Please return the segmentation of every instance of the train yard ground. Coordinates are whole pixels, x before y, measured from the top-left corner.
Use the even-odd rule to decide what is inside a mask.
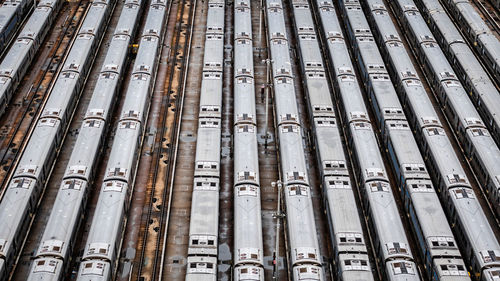
[[[289,231],[291,218],[287,217],[286,186],[281,186],[290,176],[282,171],[279,132],[283,128],[275,121],[280,118],[296,118],[302,127],[302,146],[307,168],[307,176],[315,222],[323,280],[339,280],[336,241],[332,241],[330,217],[327,213],[322,171],[317,156],[316,132],[312,128],[305,74],[302,70],[292,4],[309,5],[315,20],[314,29],[318,37],[322,34],[318,21],[316,0],[283,0],[283,11],[291,61],[289,66],[293,79],[298,116],[275,116],[279,110],[275,91],[279,78],[273,79],[273,61],[270,44],[272,40],[266,9],[277,8],[267,3],[281,1],[251,0],[167,0],[165,26],[158,32],[164,36],[159,50],[157,68],[152,68],[156,78],[151,85],[151,102],[141,138],[142,145],[136,155],[138,164],[133,174],[130,202],[124,202],[127,209],[122,228],[116,233],[117,256],[109,262],[112,280],[127,281],[182,281],[190,271],[190,227],[195,174],[198,165],[196,152],[199,126],[204,122],[200,116],[203,91],[202,83],[207,76],[207,54],[212,55],[205,44],[210,25],[207,16],[214,3],[224,3],[223,45],[221,101],[219,124],[221,130],[218,172],[218,199],[216,272],[210,280],[241,280],[235,260],[244,249],[235,249],[235,211],[236,181],[240,175],[235,173],[234,152],[235,116],[235,75],[246,70],[235,67],[235,5],[249,2],[251,34],[255,104],[255,121],[257,139],[258,171],[262,236],[262,263],[256,265],[262,272],[261,280],[301,280],[294,276],[297,265],[292,263],[297,238],[289,237],[297,234]],[[45,109],[45,104],[87,13],[93,2],[89,0],[65,0],[26,73],[21,80],[0,120],[0,205],[13,180],[28,143],[34,141],[33,132]],[[28,280],[57,196],[99,76],[122,10],[127,2],[118,0],[113,8],[88,76],[77,99],[77,106],[57,152],[55,162],[47,171],[49,176],[41,185],[42,191],[39,200],[29,203],[36,205],[34,214],[29,214],[28,229],[19,233],[22,243],[20,250],[10,257],[3,256],[0,236],[0,259],[13,259],[13,266],[4,273],[0,272],[0,281],[8,280],[21,281]],[[103,180],[109,172],[106,168],[125,100],[124,96],[132,82],[137,53],[149,10],[143,7],[136,35],[130,44],[118,97],[109,121],[109,127],[87,196],[88,201],[79,217],[81,222],[75,233],[70,261],[63,274],[63,280],[76,280],[88,246],[86,242],[99,201]],[[498,243],[500,236],[499,201],[491,202],[488,188],[481,184],[483,175],[477,173],[474,162],[465,152],[467,144],[461,142],[460,135],[439,102],[439,94],[429,85],[434,78],[428,76],[421,59],[405,36],[406,28],[396,19],[397,13],[390,9],[390,15],[402,38],[402,45],[408,52],[433,106],[458,158],[473,191]],[[359,176],[352,163],[356,152],[350,150],[349,138],[339,122],[343,150],[366,240],[371,272],[375,280],[382,281],[385,277],[379,266],[383,263],[377,255],[377,238],[373,236],[360,185],[355,184]],[[421,243],[412,228],[412,218],[405,208],[406,202],[398,188],[396,174],[390,167],[390,152],[385,147],[382,129],[373,127],[399,212],[421,280],[431,281],[426,274],[425,262],[417,253]],[[470,0],[474,10],[491,30],[493,36],[500,41],[500,12],[491,0]],[[470,43],[471,48],[500,94],[495,76],[482,60],[484,56]],[[325,67],[332,95],[335,90],[330,68]],[[323,60],[327,60],[328,47],[320,44]],[[448,219],[457,241],[456,220]],[[342,10],[337,2],[350,2],[334,0],[335,9],[342,19]],[[451,203],[442,201],[436,208],[451,208]],[[377,117],[377,112],[370,109],[367,115],[374,121]],[[355,66],[354,47],[348,43],[352,60]],[[496,256],[500,277],[500,247]],[[447,12],[457,26],[464,24],[454,20],[448,7]],[[337,115],[343,115],[341,107],[333,109]],[[358,71],[354,73],[360,82],[362,74]],[[158,0],[145,1],[147,7]],[[465,261],[469,272],[471,264]],[[496,179],[500,187],[500,174]],[[447,0],[434,0],[441,3]]]

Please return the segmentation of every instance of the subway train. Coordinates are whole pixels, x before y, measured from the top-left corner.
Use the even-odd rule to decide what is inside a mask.
[[[104,33],[114,2],[110,1],[99,1],[98,5],[91,6],[77,34],[72,47],[59,73],[38,121],[10,181],[0,204],[0,221],[4,222],[0,230],[0,259],[3,260],[0,280],[6,280],[19,253],[46,184],[49,177],[56,157],[72,118],[73,113]]]
[[[381,47],[382,54],[389,66],[389,73],[393,75],[397,93],[405,106],[408,122],[415,131],[415,137],[422,153],[427,162],[427,168],[444,206],[445,212],[456,236],[456,240],[465,262],[474,279],[479,280],[493,280],[498,274],[498,243],[466,177],[461,165],[442,126],[431,102],[427,95],[399,36],[389,23],[388,12],[381,1],[370,0],[364,4],[375,31],[375,38]],[[396,1],[392,3],[411,10],[413,15],[416,8],[407,1]],[[395,157],[394,149],[389,149],[391,157]],[[383,113],[379,110],[375,112],[377,116]],[[377,102],[373,96],[371,102]],[[464,100],[470,103],[469,99]]]
[[[142,11],[143,1],[133,0],[127,0],[122,10],[107,53],[96,83],[91,100],[87,109],[75,144],[48,221],[42,236],[41,242],[33,260],[28,280],[62,280],[72,259],[75,242],[80,224],[85,212],[86,202],[95,179],[95,174],[104,145],[106,134],[125,70],[129,53],[129,46],[135,35],[137,25]]]
[[[37,53],[44,40],[46,35],[58,13],[62,5],[63,0],[41,0],[38,4],[20,33],[0,63],[0,117],[4,113],[17,87]]]
[[[322,182],[322,186],[324,206],[328,221],[334,257],[335,274],[338,280],[348,281],[365,280],[374,280],[372,269],[366,245],[366,235],[362,227],[359,210],[351,184],[350,174],[348,170],[346,157],[344,152],[338,119],[335,114],[335,106],[332,101],[332,93],[329,86],[320,47],[315,30],[312,14],[307,1],[295,0],[290,2],[293,13],[294,24],[301,68],[303,87],[307,97],[309,117],[313,133],[317,162]]]
[[[275,104],[274,111],[276,132],[279,150],[279,163],[281,174],[286,220],[288,255],[288,266],[290,274],[293,280],[325,280],[324,272],[317,234],[311,195],[311,190],[305,158],[303,140],[303,131],[300,123],[291,63],[290,46],[285,25],[284,8],[281,0],[266,0],[266,13],[269,56],[272,61],[272,78]]]
[[[155,81],[166,25],[166,19],[171,2],[164,0],[154,0],[149,3],[148,12],[140,38],[139,46],[130,77],[130,82],[126,90],[110,153],[101,187],[95,212],[87,238],[77,277],[78,281],[112,280],[117,268],[130,199],[133,190],[139,157]]]
[[[0,50],[4,50],[4,48],[8,47],[9,42],[15,34],[19,25],[21,25],[25,18],[29,10],[33,7],[34,1],[26,0],[5,0],[0,6]]]
[[[374,249],[384,280],[420,280],[420,276],[402,223],[382,157],[372,124],[363,100],[363,96],[357,80],[340,24],[337,18],[332,1],[319,1],[315,3],[319,21],[322,31],[323,42],[327,43],[325,53],[331,70],[330,74],[335,86],[340,116],[344,126],[347,139],[347,144],[352,153],[352,163],[361,195],[372,239]],[[351,18],[348,13],[344,13],[347,24]],[[355,41],[357,36],[352,35]]]
[[[422,137],[421,150],[428,160],[428,166],[435,184],[441,192],[442,201],[445,205],[449,222],[454,226],[456,236],[465,261],[474,278],[484,280],[493,280],[500,272],[500,246],[474,193],[470,183],[447,137],[431,104],[421,86],[419,96],[402,89],[400,95],[404,100],[408,100],[411,122]],[[484,142],[490,139],[490,145],[484,148],[494,152],[498,149],[490,137],[462,86],[453,76],[453,72],[443,53],[433,38],[422,17],[411,0],[399,0],[392,2],[396,17],[407,30],[408,41],[418,54],[423,65],[424,72],[430,77],[428,83],[436,90],[439,102],[446,106],[445,113],[461,141],[466,144]],[[412,70],[407,72],[407,78],[421,83],[415,72]],[[468,115],[477,115],[470,119]],[[489,157],[495,154],[489,153]],[[461,118],[455,117],[459,114]]]
[[[465,265],[458,248],[456,240],[449,225],[438,196],[405,115],[397,94],[369,26],[368,20],[374,24],[376,30],[383,34],[378,37],[386,39],[381,44],[391,44],[400,43],[398,34],[384,6],[384,2],[377,0],[368,0],[362,3],[374,10],[367,9],[364,14],[360,5],[351,1],[349,5],[344,5],[349,28],[347,30],[358,64],[367,97],[375,115],[375,119],[381,134],[395,177],[406,210],[409,215],[412,229],[416,237],[420,255],[425,264],[425,275],[431,280],[470,280]],[[397,63],[406,63],[410,60],[403,47],[392,53]],[[364,33],[357,37],[356,33]]]
[[[493,33],[469,0],[443,0],[442,3],[447,6],[449,12],[459,24],[457,25],[462,31],[469,41],[478,51],[483,62],[488,68],[492,76],[500,83],[500,42]],[[497,4],[497,8],[500,1],[494,0]]]
[[[234,149],[233,153],[234,163],[234,266],[234,280],[257,280],[264,281],[264,255],[261,206],[257,135],[257,129],[254,76],[251,6],[251,0],[242,0],[234,3],[234,54],[233,58],[234,66],[233,80],[234,90],[234,126],[233,141]]]
[[[186,275],[185,281],[210,280],[217,280],[218,229],[219,225],[219,200],[221,144],[221,121],[224,51],[225,0],[209,0],[208,5],[202,78],[201,83],[195,164],[190,220],[188,253]]]
[[[417,3],[424,4],[426,8],[422,8],[424,18],[428,19],[431,29],[440,31],[434,33],[438,42],[455,42],[447,49],[441,45],[445,53],[448,57],[448,61],[454,66],[460,63],[461,66],[456,67],[457,77],[471,77],[465,81],[461,81],[466,91],[471,94],[472,99],[475,103],[478,112],[489,131],[481,126],[466,130],[465,138],[464,150],[470,161],[480,184],[486,188],[486,193],[497,216],[500,216],[500,176],[500,168],[497,164],[500,159],[500,152],[493,142],[495,140],[498,146],[499,133],[498,126],[495,125],[500,118],[499,109],[500,99],[500,95],[474,57],[470,50],[463,42],[462,38],[447,15],[443,12],[443,7],[436,2],[430,3],[426,0],[425,2],[414,2]],[[430,9],[437,12],[428,13]],[[459,133],[464,136],[463,129]]]
[[[465,89],[469,94],[485,124],[496,142],[500,145],[500,109],[497,104],[500,104],[500,94],[496,87],[470,48],[465,42],[464,39],[441,4],[437,1],[427,0],[417,0],[415,3],[428,24],[435,37],[435,41],[439,43],[448,60],[452,66]]]

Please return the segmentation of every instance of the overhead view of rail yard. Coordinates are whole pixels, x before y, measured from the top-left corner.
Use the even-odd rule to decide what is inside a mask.
[[[233,281],[500,281],[500,0],[0,0],[0,281]]]

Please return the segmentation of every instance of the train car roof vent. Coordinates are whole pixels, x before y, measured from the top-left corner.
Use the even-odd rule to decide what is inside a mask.
[[[122,177],[126,176],[128,169],[119,167],[114,167],[116,168],[109,168],[108,171],[108,176],[118,176]]]
[[[414,183],[409,185],[412,189],[413,192],[433,192],[433,189],[431,184],[429,183],[425,183],[426,182],[422,183]]]
[[[100,120],[86,120],[84,123],[84,128],[100,128],[101,122]]]
[[[282,114],[281,117],[281,121],[297,121],[297,116],[296,114],[292,114],[286,113],[288,114]]]
[[[377,182],[372,182],[368,184],[370,188],[371,192],[389,192],[390,190],[389,184],[384,182],[376,181]]]
[[[246,180],[255,180],[255,172],[247,171],[242,171],[238,172],[238,179],[239,181]]]
[[[440,125],[440,122],[436,119],[438,118],[432,117],[421,117],[421,119],[424,125]]]
[[[131,129],[135,130],[137,127],[137,123],[135,122],[130,121],[128,122],[122,122],[119,124],[119,128],[122,129]]]
[[[139,117],[140,113],[139,111],[134,110],[130,110],[128,111],[127,111],[122,114],[122,118],[135,118]]]
[[[290,181],[297,180],[301,180],[301,181],[305,180],[305,173],[301,172],[294,171],[290,172],[287,172],[287,179]]]
[[[106,64],[103,69],[105,71],[117,71],[118,69],[118,65],[116,64]]]
[[[17,171],[16,175],[17,174],[23,174],[23,173],[35,175],[37,171],[38,166],[36,165],[21,165]]]
[[[457,79],[455,74],[453,72],[445,71],[446,72],[441,72],[440,75],[441,79]]]
[[[345,161],[323,161],[324,168],[327,169],[345,169],[346,167]]]
[[[385,175],[383,169],[379,168],[367,168],[365,171],[367,178],[376,177],[384,177]]]
[[[328,187],[334,189],[351,189],[351,187],[348,178],[347,178],[344,180],[341,179],[343,178],[338,178],[340,179],[336,179],[330,180],[328,182]]]
[[[13,180],[10,186],[10,188],[22,188],[27,189],[29,188],[32,181],[31,179],[23,178],[17,178]]]
[[[87,170],[87,166],[79,165],[74,165],[69,167],[69,171],[68,171],[70,175],[85,175],[85,174]]]
[[[56,268],[58,263],[58,260],[52,259],[43,259],[35,261],[35,264],[33,270],[34,273],[40,272],[55,273]]]
[[[13,70],[11,69],[1,69],[0,71],[0,75],[6,76],[10,76],[11,75]]]
[[[106,266],[105,263],[98,261],[92,261],[88,262],[84,262],[83,270],[82,271],[82,275],[97,275],[101,276],[103,275],[105,266]]]
[[[360,270],[367,271],[369,270],[368,263],[368,261],[364,259],[347,259],[345,260],[344,261],[344,270],[347,271],[356,271]]]
[[[429,128],[431,129],[427,129],[428,135],[431,136],[440,135],[444,136],[445,134],[444,130],[441,128]]]
[[[471,118],[465,118],[465,121],[467,125],[477,125],[484,126],[484,125],[481,119],[473,117],[469,117]]]
[[[341,74],[353,74],[352,68],[348,67],[339,67],[338,69],[338,73]]]
[[[48,252],[53,253],[61,253],[63,248],[64,242],[60,240],[47,240],[42,242],[40,253],[46,253]]]
[[[386,246],[389,255],[400,254],[409,254],[409,252],[406,243],[396,242],[390,242],[386,244]]]
[[[239,125],[238,128],[238,132],[241,133],[254,133],[255,129],[254,131],[254,126],[246,125]]]
[[[385,36],[387,41],[391,40],[392,41],[400,41],[400,37],[398,35],[394,34],[390,34]]]
[[[104,184],[104,190],[102,191],[107,192],[111,191],[114,192],[122,192],[123,188],[125,185],[125,183],[116,181],[109,181]]]
[[[451,184],[458,183],[467,183],[467,178],[466,180],[465,175],[459,174],[451,174],[447,175],[448,182]]]
[[[62,188],[62,190],[81,190],[83,183],[81,180],[73,179],[69,179],[71,180],[64,180]]]
[[[94,242],[96,243],[91,243],[87,252],[87,254],[99,254],[104,255],[108,254],[108,253],[110,246],[108,243],[104,243]]]
[[[405,274],[409,274],[414,275],[415,273],[412,263],[408,262],[404,261],[406,262],[399,262],[391,263],[391,266],[395,275]]]
[[[480,252],[484,262],[487,263],[496,262],[500,262],[500,251],[498,250],[484,250]]]
[[[441,273],[441,275],[448,276],[468,276],[467,271],[464,266],[465,265],[457,264],[440,264],[439,266]]]
[[[404,5],[403,9],[405,10],[403,11],[418,11],[417,7],[413,5]]]
[[[116,74],[115,73],[105,72],[107,73],[103,73],[99,76],[101,77],[99,78],[108,79],[114,80],[116,78]]]
[[[96,108],[88,110],[87,115],[89,116],[96,117],[94,116],[100,117],[104,116],[104,109],[97,109]]]
[[[253,84],[253,78],[249,77],[238,77],[237,79],[237,83],[240,84]]]
[[[352,232],[341,232],[337,234],[337,238],[340,244],[357,244],[364,245],[362,233]]]
[[[248,185],[238,186],[238,196],[253,196],[253,197],[257,196],[258,188],[255,186]]]
[[[211,273],[215,272],[213,263],[207,262],[193,262],[189,264],[189,272],[194,273],[198,272],[201,273]]]
[[[308,187],[305,186],[293,185],[289,187],[289,195],[292,196],[308,196]]]
[[[473,136],[475,137],[484,136],[490,136],[490,135],[487,129],[477,128],[473,128],[471,131]]]
[[[475,198],[474,192],[471,189],[465,188],[454,189],[455,196],[457,199],[470,198],[472,199]]]
[[[343,38],[342,33],[338,31],[329,31],[328,34],[329,37],[338,37]]]
[[[246,113],[242,113],[244,114],[238,114],[237,116],[237,120],[240,121],[252,121],[254,119],[253,115]]]
[[[308,259],[316,259],[317,254],[315,249],[311,247],[297,247],[295,250],[296,258],[297,260]]]
[[[426,171],[425,165],[421,164],[402,164],[403,168],[406,172],[415,173],[427,172]]]
[[[259,260],[260,255],[259,250],[258,248],[240,248],[239,250],[238,248],[239,260],[242,261],[248,260],[252,260],[256,261]]]
[[[251,268],[245,267],[240,267],[238,270],[240,274],[244,276],[241,276],[241,280],[260,280],[258,276],[259,276],[260,272],[261,269],[256,267],[249,267]]]
[[[432,236],[428,238],[433,248],[446,248],[450,249],[456,248],[456,244],[453,238],[454,237],[440,236]]]

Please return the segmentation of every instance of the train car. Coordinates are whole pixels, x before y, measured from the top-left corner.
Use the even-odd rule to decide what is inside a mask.
[[[194,256],[192,257],[188,257],[187,262],[187,266],[186,281],[216,281],[217,279],[216,264],[217,266],[217,258],[213,257]]]
[[[284,202],[287,214],[286,219],[286,224],[288,244],[289,266],[293,273],[294,280],[324,280],[324,275],[317,236],[309,184],[302,141],[302,130],[298,116],[298,108],[296,102],[294,84],[291,68],[291,60],[289,50],[289,44],[284,20],[283,3],[279,0],[267,0],[266,4],[268,43],[270,47],[270,58],[272,62],[272,74],[274,87],[275,107],[275,114],[280,157],[280,166],[283,184]]]
[[[191,207],[188,254],[188,268],[186,274],[186,280],[215,280],[217,275],[218,234],[219,218],[219,187],[221,152],[221,124],[223,64],[224,60],[224,41],[225,5],[224,1],[209,0],[208,3],[203,72],[201,84],[200,103],[195,160],[195,166]]]
[[[464,23],[457,25],[469,42],[477,51],[480,55],[480,58],[487,67],[490,73],[499,83],[500,79],[500,42],[496,37],[477,11],[470,1],[456,0],[447,0],[442,2],[446,7],[449,12],[457,22]],[[497,0],[494,1],[498,3]]]
[[[327,216],[331,239],[334,250],[335,275],[341,280],[373,280],[372,270],[367,251],[357,205],[354,196],[348,171],[340,133],[335,116],[334,106],[325,71],[325,65],[320,51],[319,42],[315,30],[309,5],[303,1],[292,1],[291,5],[294,13],[294,25],[298,40],[298,45],[304,87],[308,103],[308,110],[312,125],[314,141],[322,183],[324,207]],[[298,267],[294,272],[294,278],[321,278],[321,272],[312,267]],[[321,5],[320,20],[325,19],[323,12],[327,12],[334,6],[329,6],[328,2],[315,3]]]
[[[144,135],[145,123],[147,119],[158,62],[158,56],[165,28],[164,24],[166,19],[166,1],[157,0],[150,3],[144,30],[141,36],[141,42],[131,74],[131,82],[126,92],[121,115],[118,123],[99,198],[87,240],[84,253],[78,274],[77,280],[110,280],[114,276],[119,256],[125,223],[125,219],[135,181],[135,174],[139,158],[140,149]],[[130,28],[117,31],[123,35],[134,26],[126,25]],[[87,270],[87,268],[95,268],[99,270]]]
[[[41,44],[45,36],[62,4],[60,0],[45,0],[40,2],[33,12],[29,19],[5,56],[0,64],[0,115],[3,114],[10,101],[17,86],[22,79]]]
[[[432,105],[424,90],[407,54],[403,55],[402,46],[391,44],[385,44],[388,55],[399,54],[400,56],[387,58],[391,65],[392,74],[396,77],[399,84],[397,93],[406,105],[410,123],[421,137],[418,142],[434,184],[443,202],[446,202],[444,209],[449,222],[454,225],[456,240],[461,251],[465,262],[474,279],[488,280],[485,274],[485,269],[497,267],[493,259],[486,263],[479,254],[486,249],[494,254],[498,247],[498,243],[493,237],[492,231],[476,199],[468,180]],[[430,31],[418,31],[424,29],[425,24],[408,31],[409,41],[422,54],[421,61],[427,64],[436,58],[427,58],[421,49],[428,48],[435,48],[432,37],[423,35],[429,35]],[[415,6],[405,0],[391,2],[402,25],[412,28],[413,24],[409,24],[405,18],[419,16]],[[431,83],[440,84],[441,75],[433,74]],[[444,60],[443,65],[431,66],[427,65],[425,71],[431,72],[434,67],[446,67]],[[461,268],[462,264],[455,259],[453,268]],[[379,32],[388,30],[386,23],[378,28]],[[452,82],[450,87],[454,87],[455,82],[451,77],[442,83]],[[438,269],[433,277],[442,276],[443,271]],[[462,270],[452,270],[456,275],[461,276]],[[470,216],[470,212],[474,212],[474,220]],[[471,102],[467,98],[464,102]],[[409,84],[405,81],[413,81]],[[462,197],[467,199],[461,201]]]
[[[4,50],[11,39],[15,34],[18,28],[22,23],[28,11],[32,8],[33,2],[26,0],[5,0],[0,6],[0,49]]]

